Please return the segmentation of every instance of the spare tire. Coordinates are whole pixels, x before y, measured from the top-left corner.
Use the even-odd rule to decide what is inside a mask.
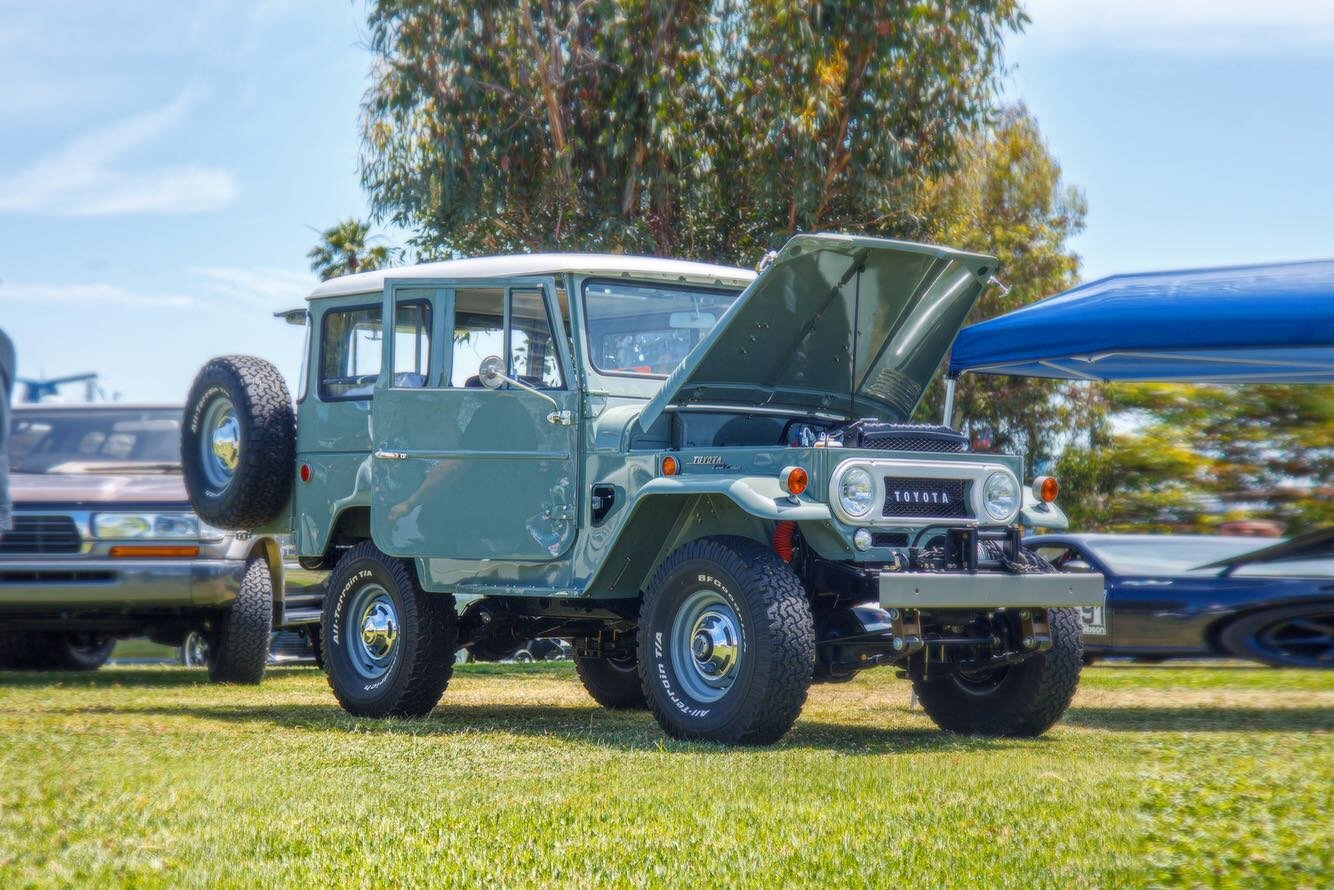
[[[296,448],[295,413],[283,376],[270,362],[250,356],[224,356],[209,361],[197,375],[188,399],[182,425],[181,456],[185,484],[192,506],[203,521],[224,529],[249,530],[270,522],[286,505],[290,497]]]

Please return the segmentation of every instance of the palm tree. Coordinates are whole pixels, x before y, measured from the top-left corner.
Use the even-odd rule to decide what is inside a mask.
[[[382,268],[392,264],[397,258],[400,251],[384,244],[368,246],[369,224],[353,218],[349,218],[320,233],[320,242],[307,253],[311,261],[311,269],[323,280]]]

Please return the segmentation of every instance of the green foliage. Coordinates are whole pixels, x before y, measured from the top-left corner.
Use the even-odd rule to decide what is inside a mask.
[[[915,237],[924,230],[912,200],[922,181],[954,167],[959,135],[986,119],[994,95],[1003,35],[1025,21],[1014,0],[971,0],[959,3],[776,0],[533,0],[517,3],[378,0],[369,11],[370,45],[378,57],[363,105],[363,179],[378,214],[419,233],[415,246],[426,255],[574,249],[680,255],[749,265],[796,231],[843,230]]]
[[[1223,521],[1245,518],[1278,520],[1291,534],[1334,523],[1334,401],[1327,386],[1209,386],[1124,384],[1105,387],[1109,408],[1128,430],[1112,437],[1109,447],[1071,449],[1062,459],[1060,475],[1079,478],[1093,493],[1075,508],[1082,525],[1089,527],[1131,530],[1212,529]]]
[[[336,224],[320,233],[320,241],[306,254],[311,261],[310,268],[323,280],[383,268],[390,265],[397,260],[400,251],[383,244],[369,245],[369,223],[350,218]]]
[[[960,170],[927,182],[921,191],[918,211],[928,222],[927,236],[931,241],[997,256],[1000,277],[1008,289],[993,288],[984,293],[970,317],[970,323],[997,316],[1073,286],[1080,261],[1067,242],[1083,228],[1087,204],[1078,189],[1063,184],[1060,166],[1043,142],[1036,121],[1023,105],[1004,109],[993,126],[976,134],[964,145]],[[1096,435],[1104,416],[1097,390],[1086,385],[1013,377],[966,375],[957,387],[956,414],[973,434],[988,430],[992,450],[1023,455],[1028,472],[1047,466],[1067,442]],[[918,420],[933,421],[940,419],[944,387],[938,379],[918,409]],[[1066,503],[1077,489],[1061,499]]]

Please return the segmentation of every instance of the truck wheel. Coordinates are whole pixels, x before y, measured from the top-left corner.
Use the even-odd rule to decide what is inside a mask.
[[[202,631],[192,630],[186,634],[181,644],[179,659],[182,666],[195,668],[208,666],[209,657],[209,645],[207,637]]]
[[[54,666],[58,669],[82,671],[95,671],[105,664],[109,658],[116,642],[114,638],[92,633],[69,633],[59,636],[54,642]]]
[[[248,356],[226,356],[210,360],[198,373],[189,395],[182,425],[181,455],[184,480],[193,507],[203,520],[220,528],[243,530],[257,528],[272,520],[287,503],[290,496],[295,459],[295,413],[283,376],[268,361]]]
[[[766,547],[740,537],[714,537],[687,543],[668,556],[650,580],[640,611],[639,658],[644,695],[663,730],[675,738],[750,745],[774,743],[790,729],[801,711],[812,678],[815,656],[815,627],[807,594],[791,567]]]
[[[207,642],[209,678],[218,683],[257,684],[262,680],[267,662],[273,615],[273,585],[267,564],[261,556],[254,556],[246,563],[239,594],[222,616],[212,639]]]
[[[1048,620],[1052,641],[1052,649],[1019,663],[998,669],[984,676],[969,678],[954,673],[914,678],[913,689],[925,712],[942,730],[988,736],[1035,737],[1045,732],[1065,714],[1076,692],[1083,659],[1083,645],[1077,609],[1048,609]]]
[[[321,628],[327,679],[341,706],[352,715],[370,717],[422,717],[437,705],[453,672],[458,622],[452,596],[423,591],[410,561],[387,556],[366,540],[343,555],[328,582]]]
[[[575,655],[574,660],[576,672],[588,693],[602,707],[614,710],[644,709],[648,707],[640,677],[637,658],[620,659],[597,657],[584,657]]]

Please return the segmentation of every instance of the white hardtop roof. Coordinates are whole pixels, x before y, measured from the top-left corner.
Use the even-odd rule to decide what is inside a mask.
[[[528,254],[470,258],[386,269],[334,278],[319,285],[310,295],[310,299],[378,292],[383,290],[386,280],[413,279],[491,279],[571,273],[699,284],[718,284],[726,286],[744,287],[757,276],[755,272],[739,268],[662,258],[606,254]]]

